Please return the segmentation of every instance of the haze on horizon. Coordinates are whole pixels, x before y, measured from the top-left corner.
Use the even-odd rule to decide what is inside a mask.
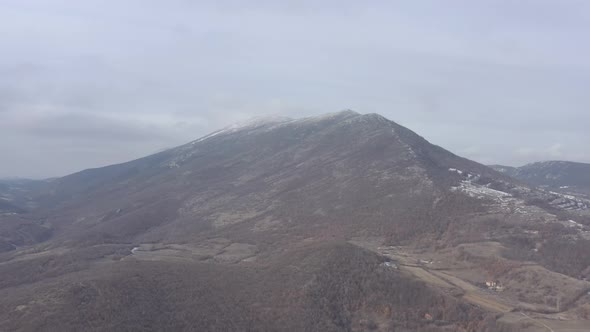
[[[590,2],[579,0],[384,1],[367,3],[355,1],[249,1],[245,4],[237,1],[125,1],[9,0],[0,2],[0,161],[0,177],[16,176],[37,178],[63,175],[86,168],[126,161],[193,140],[231,123],[256,116],[272,114],[298,118],[349,109],[362,113],[378,113],[411,129],[434,143],[480,163],[518,165],[535,161],[555,159],[590,162],[590,96],[587,91],[590,84]]]

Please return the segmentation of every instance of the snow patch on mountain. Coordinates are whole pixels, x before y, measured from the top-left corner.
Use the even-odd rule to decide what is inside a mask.
[[[476,184],[469,180],[463,180],[457,187],[453,187],[452,190],[457,190],[461,191],[465,193],[469,196],[479,199],[489,199],[494,201],[503,205],[509,203],[516,203],[516,199],[514,198],[512,194],[490,188],[488,186]]]
[[[464,174],[463,173],[463,171],[453,168],[449,168],[449,171],[452,172],[458,173],[460,175]]]
[[[228,134],[237,132],[241,130],[253,129],[269,125],[274,125],[288,123],[296,120],[286,117],[280,116],[262,116],[260,117],[255,117],[245,121],[235,123],[220,130],[214,132],[192,142],[190,144],[195,144],[220,135],[224,134]]]

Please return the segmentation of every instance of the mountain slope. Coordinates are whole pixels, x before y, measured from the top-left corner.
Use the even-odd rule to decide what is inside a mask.
[[[399,331],[436,330],[435,321],[451,330],[476,330],[487,324],[484,312],[474,307],[465,305],[445,294],[431,289],[401,273],[382,266],[383,258],[354,246],[342,243],[327,243],[295,248],[284,253],[264,266],[224,265],[219,264],[140,261],[123,261],[113,263],[112,270],[96,269],[89,273],[76,273],[42,284],[37,283],[27,289],[0,290],[3,299],[0,303],[0,320],[5,328],[12,331],[67,330],[103,331],[121,330],[146,331],[225,331],[229,330],[274,331],[280,330],[297,331],[395,330]],[[424,319],[425,312],[433,315],[433,321]]]
[[[461,182],[461,176],[448,169],[462,169],[483,177],[502,177],[486,167],[459,157],[429,143],[418,135],[378,115],[362,115],[352,112],[342,112],[318,118],[264,122],[215,133],[192,143],[145,158],[119,165],[85,171],[54,181],[40,202],[60,212],[60,219],[50,221],[65,232],[67,239],[95,237],[88,241],[145,242],[184,242],[196,238],[217,235],[241,237],[241,242],[275,230],[305,237],[315,234],[341,237],[352,236],[359,233],[380,234],[390,226],[402,221],[417,228],[407,233],[424,231],[417,226],[435,231],[437,226],[429,221],[447,217],[430,211],[434,201],[438,201],[442,210],[447,203],[460,206],[457,213],[477,210],[477,203],[461,197],[459,204],[453,203],[458,194],[449,191],[450,187]],[[423,219],[424,226],[412,222],[417,218]]]
[[[572,224],[555,211],[573,212],[558,204],[549,211],[542,203],[552,196],[487,167],[455,155],[428,142],[414,132],[378,115],[346,111],[307,119],[264,118],[223,129],[182,146],[130,162],[77,173],[45,183],[29,193],[36,207],[20,214],[0,217],[0,274],[1,322],[27,330],[51,330],[60,324],[90,330],[128,329],[241,330],[461,330],[476,331],[495,324],[495,313],[525,308],[536,313],[563,311],[561,303],[576,309],[587,284],[571,276],[590,274],[587,261],[568,254],[586,249],[586,227],[580,218]],[[509,285],[501,299],[478,288],[485,278],[496,278]],[[569,287],[538,286],[536,279],[548,284],[566,280]],[[576,201],[575,213],[586,209]],[[560,260],[550,254],[560,252]]]

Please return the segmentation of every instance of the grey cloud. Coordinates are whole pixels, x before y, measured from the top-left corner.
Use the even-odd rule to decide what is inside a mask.
[[[91,114],[76,114],[66,113],[37,120],[19,129],[24,133],[41,138],[54,139],[78,140],[117,141],[161,140],[163,138],[157,135],[159,131],[154,131],[148,126],[144,126],[130,123],[126,123]]]
[[[0,113],[1,157],[0,176],[52,176],[112,162],[118,162],[189,141],[230,123],[266,113],[298,117],[350,108],[363,112],[378,112],[420,133],[433,142],[480,162],[516,164],[556,157],[590,162],[590,149],[584,145],[590,138],[587,126],[590,121],[588,87],[590,83],[590,44],[582,42],[590,32],[590,4],[586,1],[531,0],[519,1],[502,0],[396,1],[385,2],[331,1],[139,1],[8,0],[0,3]],[[50,151],[65,162],[40,170],[22,165],[44,163]],[[558,142],[562,145],[558,156],[549,148]]]

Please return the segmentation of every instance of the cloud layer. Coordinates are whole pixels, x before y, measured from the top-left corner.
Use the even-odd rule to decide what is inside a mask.
[[[306,116],[351,108],[363,113],[377,112],[414,130],[436,144],[483,163],[521,164],[544,159],[590,160],[590,129],[590,94],[590,44],[584,42],[590,34],[590,4],[584,0],[381,1],[210,1],[125,1],[7,0],[0,3],[0,176],[48,177],[131,159],[195,139],[229,123],[264,114],[279,114],[293,117]]]

